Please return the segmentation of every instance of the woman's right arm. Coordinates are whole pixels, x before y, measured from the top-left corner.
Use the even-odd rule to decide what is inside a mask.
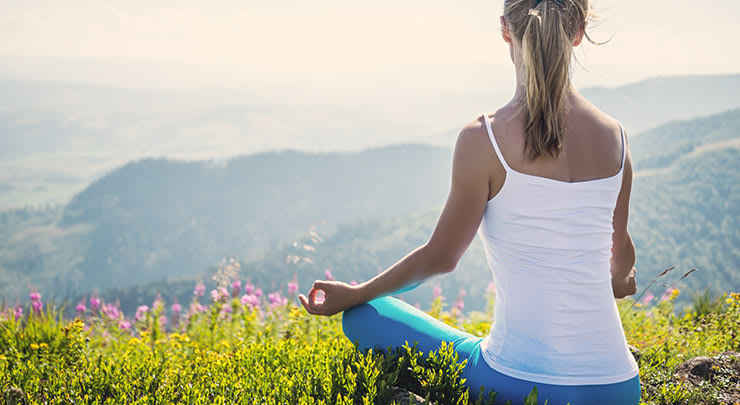
[[[625,131],[625,140],[626,156],[624,164],[622,184],[615,208],[613,219],[613,237],[611,265],[612,283],[613,291],[615,298],[622,298],[636,293],[635,265],[635,248],[627,227],[629,212],[629,204],[632,180],[632,170],[631,157],[629,151],[626,133]]]

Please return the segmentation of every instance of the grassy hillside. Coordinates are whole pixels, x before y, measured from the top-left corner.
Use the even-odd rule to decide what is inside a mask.
[[[287,291],[263,292],[250,285],[228,288],[233,279],[222,278],[221,290],[212,291],[210,300],[196,287],[190,306],[157,300],[149,306],[141,306],[134,317],[124,316],[117,305],[93,298],[77,305],[76,320],[65,319],[36,292],[31,293],[31,302],[0,306],[0,385],[5,403],[57,404],[78,403],[175,403],[406,404],[409,396],[415,394],[435,404],[484,404],[495,398],[495,392],[467,391],[460,378],[465,364],[446,344],[432,352],[419,352],[411,341],[404,347],[383,351],[358,352],[342,334],[340,316],[314,317],[294,305],[294,285]],[[652,306],[635,305],[629,299],[618,302],[628,343],[637,346],[643,404],[717,404],[727,402],[739,389],[735,363],[717,363],[699,383],[696,375],[682,373],[682,362],[697,356],[714,356],[730,350],[740,350],[740,294],[734,294],[708,307],[700,306],[679,315],[671,310],[675,293]],[[493,309],[489,304],[486,312],[461,312],[457,306],[448,309],[441,295],[432,300],[428,313],[477,337],[487,334]],[[526,404],[546,403],[533,389]]]

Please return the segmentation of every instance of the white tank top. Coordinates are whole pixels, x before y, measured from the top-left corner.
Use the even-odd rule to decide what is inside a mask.
[[[624,163],[626,153],[622,128],[622,163],[618,174],[605,178],[576,182],[566,182],[517,172],[508,166],[494,137],[488,117],[484,114],[485,125],[496,153],[506,172],[504,184],[498,193],[488,203],[478,231],[496,287],[494,319],[489,335],[481,342],[482,357],[490,367],[508,376],[541,383],[567,385],[609,384],[627,380],[638,374],[638,367],[628,348],[612,289],[610,267],[613,227],[612,220],[617,198],[621,188]]]

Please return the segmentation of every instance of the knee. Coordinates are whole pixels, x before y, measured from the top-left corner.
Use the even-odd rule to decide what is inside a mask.
[[[345,335],[348,339],[354,343],[363,335],[363,328],[367,325],[369,320],[375,311],[375,309],[367,302],[344,311],[342,315],[342,328]]]

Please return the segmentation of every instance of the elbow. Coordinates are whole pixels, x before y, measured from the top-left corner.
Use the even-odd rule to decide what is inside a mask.
[[[426,264],[424,267],[427,272],[427,277],[450,273],[454,271],[459,260],[455,257],[450,257],[450,255],[440,254],[443,252],[436,251],[428,245],[423,245],[422,251]]]

